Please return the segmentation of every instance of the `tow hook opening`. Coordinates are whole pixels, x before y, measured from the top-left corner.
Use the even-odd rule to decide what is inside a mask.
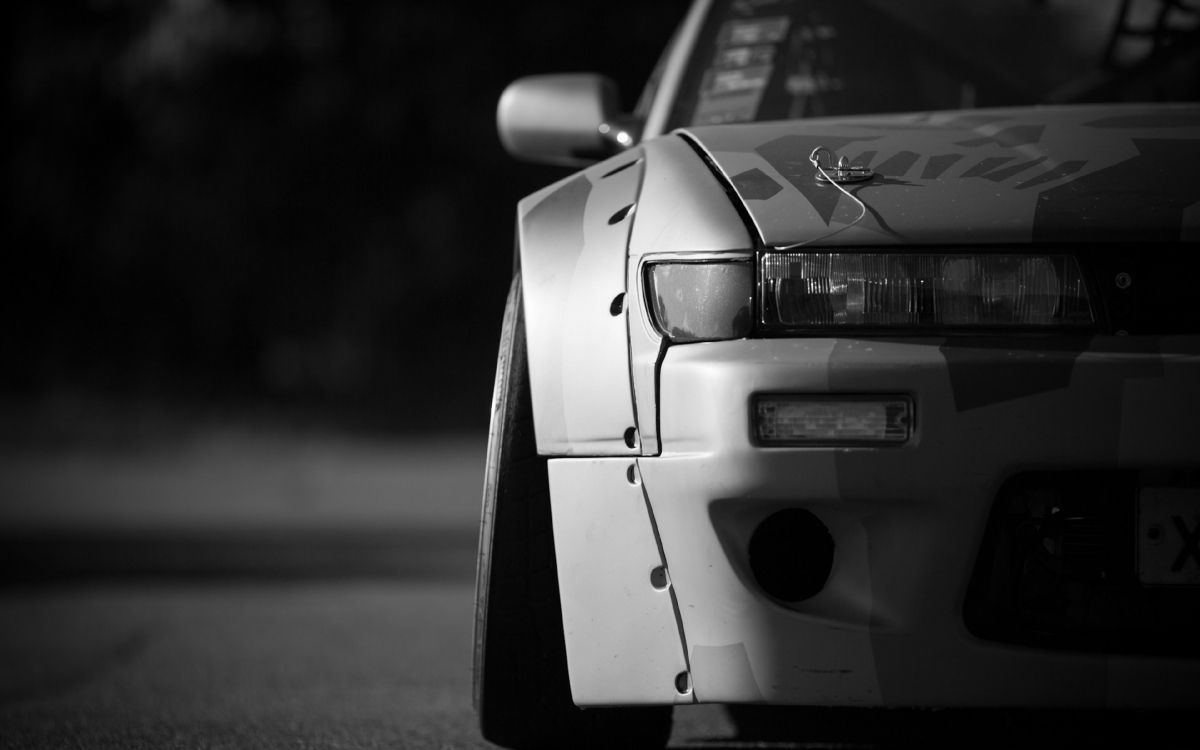
[[[794,508],[775,512],[760,523],[753,533],[749,543],[749,564],[756,582],[769,595],[784,602],[793,603],[807,600],[821,591],[828,580],[832,568],[835,546],[829,530],[817,516],[808,510]]]

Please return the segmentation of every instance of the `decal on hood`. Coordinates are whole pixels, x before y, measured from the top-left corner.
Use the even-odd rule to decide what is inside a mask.
[[[765,246],[779,246],[819,240],[830,245],[869,244],[1024,243],[1032,241],[1121,241],[1135,239],[1166,241],[1194,238],[1200,225],[1200,183],[1179,165],[1200,163],[1200,107],[1193,105],[1030,108],[715,126],[684,131],[705,151],[741,199]],[[815,178],[809,156],[818,146],[845,158],[847,165],[875,171],[875,178],[838,189]],[[860,212],[855,198],[866,206],[867,216],[847,232],[829,232],[854,223]]]

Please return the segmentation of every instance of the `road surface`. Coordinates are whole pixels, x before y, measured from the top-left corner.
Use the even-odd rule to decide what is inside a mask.
[[[478,736],[470,703],[474,554],[485,439],[479,435],[388,441],[322,434],[284,434],[233,429],[169,436],[163,440],[6,448],[0,452],[0,748],[345,748],[489,748]],[[720,733],[723,714],[699,711],[689,724],[704,737]]]
[[[109,748],[127,750],[173,748],[411,748],[415,750],[491,747],[477,735],[470,703],[472,586],[470,580],[240,580],[224,578],[214,581],[109,581],[0,590],[0,617],[5,633],[0,642],[0,748]],[[867,730],[854,717],[817,729],[796,721],[759,721],[755,731],[740,733],[723,708],[703,706],[676,709],[671,748],[795,748],[974,747],[1011,748],[1118,747],[1113,738],[1122,737],[1125,747],[1191,747],[1185,734],[1173,737],[1161,727],[1134,724],[1103,735],[1082,722],[1061,717],[1011,727],[987,717],[929,724],[897,723],[890,728]]]
[[[0,459],[0,748],[487,748],[478,736],[471,708],[472,573],[483,442],[481,436],[395,444],[324,437],[211,435],[145,448],[8,451]],[[814,724],[804,715],[751,712],[732,715],[720,707],[677,708],[671,744],[675,748],[906,747],[1109,747],[1117,736],[1133,747],[1189,747],[1188,739],[1141,720],[1098,734],[1087,717],[1061,717],[1015,724],[1000,716],[974,716],[965,721],[903,722],[868,732],[854,715]]]

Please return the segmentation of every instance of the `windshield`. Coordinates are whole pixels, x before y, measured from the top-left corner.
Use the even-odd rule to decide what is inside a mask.
[[[1084,3],[914,1],[910,0],[714,0],[697,40],[670,117],[670,127],[823,116],[1000,106],[1053,102],[1150,97],[1129,84],[1147,67],[1138,55],[1164,70],[1166,58],[1180,59],[1189,69],[1185,99],[1195,93],[1195,54],[1195,32],[1163,54],[1158,48],[1128,51],[1118,44],[1134,34],[1112,37],[1113,24],[1124,15],[1131,27],[1141,22],[1114,0],[1089,0]],[[1161,84],[1152,98],[1164,98]],[[1136,40],[1152,47],[1143,35]]]

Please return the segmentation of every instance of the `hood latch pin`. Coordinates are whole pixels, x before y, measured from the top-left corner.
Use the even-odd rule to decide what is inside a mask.
[[[875,174],[873,170],[868,167],[850,164],[845,156],[839,158],[836,167],[831,164],[833,153],[823,146],[817,146],[810,154],[809,161],[817,170],[815,177],[819,182],[841,184],[859,182],[871,179]],[[827,155],[826,166],[821,164],[820,155],[822,151]]]

